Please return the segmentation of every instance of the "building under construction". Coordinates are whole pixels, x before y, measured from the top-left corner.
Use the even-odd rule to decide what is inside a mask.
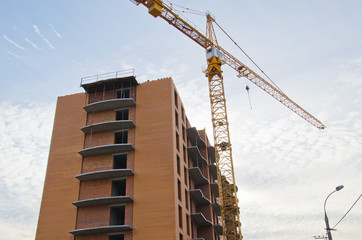
[[[168,240],[172,239],[189,240],[218,240],[222,234],[222,227],[219,221],[220,211],[215,154],[215,148],[211,146],[204,130],[197,131],[188,121],[182,101],[171,78],[162,79],[138,83],[133,73],[127,74],[117,72],[82,79],[81,85],[86,92],[59,97],[57,104],[46,176],[36,235],[36,240],[63,239],[141,240],[148,239]]]

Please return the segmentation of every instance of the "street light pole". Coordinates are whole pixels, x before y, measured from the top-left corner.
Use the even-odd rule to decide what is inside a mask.
[[[340,190],[345,186],[341,185],[339,186],[337,186],[335,190],[329,194],[325,200],[324,205],[324,209],[325,221],[327,234],[328,240],[334,240],[332,239],[331,230],[329,224],[329,222],[326,211],[326,203],[328,198],[334,193]]]

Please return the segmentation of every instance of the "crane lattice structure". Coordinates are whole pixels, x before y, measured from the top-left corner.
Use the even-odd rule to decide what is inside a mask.
[[[221,65],[225,63],[236,71],[238,77],[245,77],[301,117],[319,129],[324,129],[325,127],[321,122],[293,101],[280,90],[272,85],[224,49],[218,44],[212,23],[216,21],[209,13],[207,16],[206,35],[202,34],[199,30],[179,15],[173,10],[172,6],[164,1],[158,0],[130,0],[137,5],[142,5],[148,8],[148,11],[152,16],[161,18],[180,31],[199,45],[206,50],[208,67],[205,71],[209,84],[209,93],[211,108],[214,141],[216,157],[217,175],[219,190],[219,200],[221,211],[221,220],[223,231],[223,239],[228,240],[238,240],[242,239],[241,226],[239,216],[239,211],[237,195],[237,191],[233,166],[232,151],[230,140],[229,129]]]

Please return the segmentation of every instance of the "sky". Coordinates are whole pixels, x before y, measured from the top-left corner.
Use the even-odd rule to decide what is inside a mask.
[[[357,0],[338,1],[334,0],[256,0],[252,1],[240,0],[217,1],[213,0],[173,0],[174,4],[203,12],[210,11],[215,17],[216,21],[286,94],[327,126],[326,130],[318,130],[247,80],[238,78],[233,70],[223,65],[228,114],[243,234],[245,240],[284,240],[288,239],[303,240],[325,235],[323,204],[327,196],[339,185],[344,185],[343,189],[330,196],[326,206],[331,228],[337,223],[362,193],[362,14],[362,2]],[[172,77],[178,90],[190,122],[199,129],[205,128],[211,140],[212,132],[207,80],[201,70],[206,64],[204,50],[164,21],[150,16],[145,8],[125,0],[85,1],[0,0],[0,81],[1,85],[0,108],[0,231],[2,240],[34,239],[39,211],[57,97],[82,91],[79,85],[82,77],[134,68],[138,82],[167,77]],[[335,240],[347,240],[362,239],[362,201],[359,201],[350,212],[336,227],[332,233]],[[258,69],[216,28],[220,45],[252,69]],[[182,13],[201,29],[205,28],[205,16]],[[250,88],[250,101],[245,86]]]

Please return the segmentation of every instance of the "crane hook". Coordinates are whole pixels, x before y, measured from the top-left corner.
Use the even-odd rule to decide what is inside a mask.
[[[246,88],[245,88],[248,94],[248,96],[250,108],[252,111],[252,107],[250,97],[249,91],[250,89],[248,85],[246,85]]]

